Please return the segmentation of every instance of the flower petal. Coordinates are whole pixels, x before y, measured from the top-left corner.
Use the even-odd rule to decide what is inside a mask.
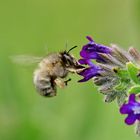
[[[87,68],[82,71],[83,72],[78,73],[78,74],[83,76],[85,78],[81,80],[79,80],[79,82],[83,82],[87,81],[93,77],[99,75],[99,68],[96,67],[98,66],[92,66],[94,67]]]
[[[84,58],[85,59],[93,59],[100,62],[105,62],[105,60],[96,52],[87,52],[83,50],[80,52],[80,56]]]
[[[82,50],[83,50],[89,53],[92,52],[104,53],[109,54],[111,52],[111,48],[110,48],[106,46],[100,45],[102,44],[97,44],[93,42],[94,43],[89,43],[83,46]]]
[[[93,59],[98,60],[102,62],[104,62],[103,58],[99,55],[99,53],[103,53],[108,54],[111,52],[111,48],[108,47],[100,44],[95,43],[91,37],[87,36],[87,38],[90,42],[88,44],[84,45],[81,51],[80,52],[80,56],[84,58],[85,59]]]
[[[98,57],[98,53],[89,51],[82,49],[80,52],[80,56],[86,59],[97,59]]]
[[[78,63],[79,62],[81,64],[92,66],[94,65],[90,59],[79,59]]]
[[[130,94],[129,99],[129,101],[127,102],[131,103],[135,103],[136,102],[135,98],[135,94]]]
[[[92,38],[93,37],[88,36],[86,37],[89,41],[94,42]]]
[[[137,118],[140,122],[140,114],[137,114]]]
[[[94,77],[93,75],[88,75],[90,76],[86,76],[82,79],[77,82],[85,82]]]
[[[128,114],[133,112],[132,109],[131,105],[127,104],[123,104],[120,109],[120,113],[123,114]]]
[[[125,122],[127,125],[131,125],[134,124],[137,118],[136,115],[135,115],[131,113],[132,114],[129,114],[125,120]]]

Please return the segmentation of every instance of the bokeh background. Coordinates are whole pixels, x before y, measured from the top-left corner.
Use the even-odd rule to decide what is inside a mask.
[[[116,43],[125,48],[132,46],[139,48],[140,38],[140,0],[0,0],[0,140],[121,140],[133,140],[138,139],[133,132],[135,126],[128,126],[124,124],[124,120],[125,116],[120,115],[116,103],[107,104],[103,102],[103,96],[97,92],[96,88],[91,81],[84,83],[76,83],[82,77],[71,75],[72,80],[67,88],[63,89],[58,89],[58,96],[56,97],[47,99],[40,96],[35,90],[32,82],[33,72],[37,64],[30,67],[27,67],[12,63],[9,57],[15,55],[22,54],[26,54],[38,56],[43,56],[50,52],[65,50],[65,43],[68,42],[68,46],[69,48],[75,45],[79,46],[77,49],[73,50],[73,54],[79,59],[79,52],[83,44],[87,43],[85,36],[90,35],[99,43],[107,45],[111,43]]]

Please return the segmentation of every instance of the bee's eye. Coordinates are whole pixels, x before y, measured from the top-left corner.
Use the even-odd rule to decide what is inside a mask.
[[[73,58],[68,54],[64,54],[63,59],[63,61],[66,65],[67,66],[73,65]]]

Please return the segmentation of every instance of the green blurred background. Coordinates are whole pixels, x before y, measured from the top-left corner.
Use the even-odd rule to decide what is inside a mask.
[[[36,66],[30,67],[25,67],[12,63],[8,56],[20,54],[31,54],[37,56],[43,56],[50,52],[64,50],[67,41],[69,47],[76,45],[80,46],[72,52],[78,59],[81,46],[88,42],[85,38],[86,35],[92,35],[96,42],[108,45],[111,43],[116,43],[126,48],[133,45],[138,48],[140,42],[139,38],[140,34],[140,0],[0,0],[0,93],[0,140],[121,140],[133,140],[138,139],[133,132],[135,126],[128,126],[124,124],[124,120],[125,116],[120,115],[116,103],[107,104],[103,102],[103,96],[97,92],[96,88],[91,81],[80,84],[76,81],[82,77],[71,75],[73,81],[70,82],[68,87],[62,90],[58,88],[58,96],[56,97],[47,99],[40,96],[35,90],[32,82],[33,72]]]

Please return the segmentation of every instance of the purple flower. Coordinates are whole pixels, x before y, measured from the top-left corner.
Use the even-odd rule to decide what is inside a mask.
[[[92,59],[80,59],[79,62],[80,64],[85,65],[93,66],[94,65],[91,60]]]
[[[140,103],[135,100],[136,96],[135,98],[135,94],[131,94],[129,97],[129,100],[127,104],[123,104],[120,109],[120,113],[123,114],[128,114],[127,118],[125,119],[125,123],[129,125],[130,125],[134,124],[136,120],[139,120],[140,122]]]
[[[85,69],[81,72],[78,74],[84,77],[83,79],[78,81],[79,82],[85,82],[94,77],[98,75],[100,75],[100,71],[102,71],[101,68],[93,64],[93,62],[91,65],[91,62],[89,62],[91,66],[92,67],[89,67]]]
[[[82,71],[83,72],[77,73],[85,78],[82,78],[84,79],[77,81],[79,82],[83,82],[87,81],[92,78],[98,75],[100,75],[101,68],[98,66],[95,65],[95,63],[94,65],[90,59],[80,59],[79,62],[81,64],[91,66],[87,68]]]
[[[82,51],[81,49],[80,56],[83,58],[79,60],[79,63],[83,65],[88,65],[89,67],[84,69],[83,71],[78,74],[84,77],[84,78],[78,82],[83,82],[87,81],[92,78],[96,76],[99,76],[101,71],[103,71],[100,67],[94,64],[93,65],[92,59],[98,60],[102,62],[106,62],[105,61],[100,55],[102,53],[108,54],[111,53],[111,48],[105,46],[100,44],[96,44],[91,37],[87,36],[87,38],[89,41],[89,43],[83,46]]]
[[[107,54],[111,53],[111,49],[109,47],[99,44],[95,43],[91,37],[87,36],[87,38],[89,41],[89,43],[83,46],[83,47],[80,53],[81,57],[85,58],[86,59],[93,59],[97,60],[104,61],[100,56],[99,53],[103,53]]]

